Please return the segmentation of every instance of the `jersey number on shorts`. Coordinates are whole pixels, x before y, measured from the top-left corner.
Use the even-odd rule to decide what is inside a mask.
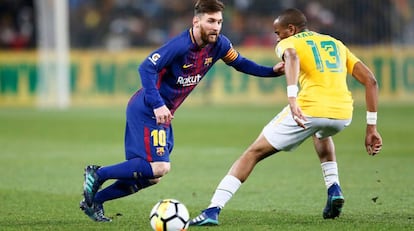
[[[165,130],[152,130],[151,132],[151,136],[153,141],[153,145],[156,146],[166,146],[166,134]]]
[[[308,40],[307,43],[311,48],[313,53],[317,69],[321,72],[325,72],[325,69],[330,72],[341,72],[343,71],[342,64],[338,50],[335,42],[331,41],[321,41],[318,47],[318,44],[314,41]]]

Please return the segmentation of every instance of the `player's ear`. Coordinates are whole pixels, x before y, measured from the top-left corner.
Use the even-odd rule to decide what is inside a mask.
[[[289,36],[295,35],[296,34],[300,32],[298,28],[292,24],[289,24],[288,26]]]
[[[193,27],[194,27],[198,28],[200,23],[200,17],[196,15],[196,16],[193,17]]]
[[[289,32],[290,35],[292,35],[296,34],[297,30],[297,29],[294,25],[290,24],[288,24],[287,28]]]

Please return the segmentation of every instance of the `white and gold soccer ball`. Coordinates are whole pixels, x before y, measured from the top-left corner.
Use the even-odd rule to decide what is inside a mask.
[[[175,199],[163,199],[154,205],[150,213],[150,224],[154,231],[184,231],[188,229],[189,221],[189,214],[188,210],[184,204],[179,201]]]

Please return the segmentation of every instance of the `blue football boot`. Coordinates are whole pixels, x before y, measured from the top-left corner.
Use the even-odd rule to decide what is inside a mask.
[[[103,206],[102,204],[93,203],[91,207],[87,205],[86,201],[83,199],[80,203],[79,208],[92,220],[98,222],[111,222],[112,220],[104,215],[104,211]]]
[[[100,167],[101,166],[91,165],[90,165],[85,168],[84,179],[83,188],[83,192],[86,204],[90,207],[92,207],[93,201],[94,198],[101,185],[101,184],[98,179],[99,178],[96,172]]]
[[[221,210],[219,207],[210,207],[212,208],[208,208],[202,211],[202,213],[196,217],[194,219],[190,220],[189,225],[192,226],[212,226],[217,225],[219,224],[218,219],[219,214]]]
[[[328,197],[326,206],[323,211],[323,218],[326,219],[334,219],[340,215],[343,206],[345,201],[340,186],[336,183],[333,184],[333,185],[329,187],[328,192]]]

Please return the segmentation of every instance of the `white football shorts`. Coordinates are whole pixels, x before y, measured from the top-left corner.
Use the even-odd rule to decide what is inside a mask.
[[[320,139],[335,135],[346,127],[350,125],[352,119],[335,119],[316,117],[310,117],[306,116],[307,121],[305,123],[306,129],[299,126],[293,118],[289,106],[286,106],[283,110],[272,119],[262,130],[264,136],[271,145],[276,149],[280,151],[291,151],[296,148],[308,138],[314,135]]]

